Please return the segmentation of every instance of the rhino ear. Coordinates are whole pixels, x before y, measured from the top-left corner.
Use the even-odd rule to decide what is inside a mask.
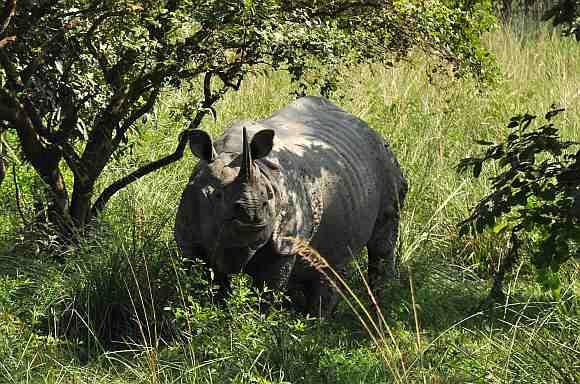
[[[253,136],[251,143],[251,147],[252,159],[259,159],[264,157],[268,155],[271,151],[273,147],[274,131],[270,129],[266,129],[258,132]]]
[[[197,157],[208,162],[212,162],[217,156],[217,154],[213,146],[212,139],[207,132],[197,129],[191,132],[189,142],[190,148],[193,154]]]

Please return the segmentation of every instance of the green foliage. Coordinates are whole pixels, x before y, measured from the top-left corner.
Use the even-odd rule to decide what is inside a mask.
[[[188,296],[183,306],[175,310],[178,330],[182,344],[174,346],[167,352],[185,349],[193,360],[214,362],[210,371],[216,372],[221,380],[236,382],[251,382],[273,376],[281,367],[291,363],[292,356],[298,353],[307,343],[306,331],[311,327],[312,319],[304,319],[281,309],[278,302],[266,313],[260,310],[263,292],[257,292],[251,289],[251,283],[243,276],[238,276],[232,283],[232,292],[226,303],[221,306],[213,305],[200,305],[199,291],[197,297]]]
[[[49,356],[55,357],[60,355],[59,349],[65,344],[63,341],[52,337],[40,335],[34,332],[20,319],[11,312],[6,310],[0,311],[0,381],[7,383],[18,383],[25,382],[33,377],[40,380],[41,376],[31,372],[46,364],[50,364],[52,360]],[[4,293],[0,291],[0,296]]]
[[[39,0],[20,3],[1,23],[6,24],[4,46],[0,52],[0,132],[15,130],[23,159],[30,163],[52,192],[48,219],[65,227],[65,234],[88,223],[101,211],[116,192],[135,180],[182,157],[188,136],[183,134],[174,153],[158,161],[147,164],[107,186],[95,200],[98,182],[106,166],[126,152],[149,126],[142,123],[158,102],[162,91],[188,84],[195,89],[192,99],[177,114],[193,128],[198,128],[206,114],[216,115],[215,105],[227,92],[238,89],[248,75],[268,68],[288,70],[297,86],[297,93],[305,93],[313,84],[324,95],[336,89],[339,70],[351,68],[362,63],[389,63],[405,57],[414,49],[422,50],[451,64],[458,75],[470,74],[483,81],[494,77],[493,59],[480,45],[480,35],[493,24],[486,0],[469,7],[456,7],[453,2],[408,0],[393,2],[343,1],[321,2],[277,0],[259,1],[190,0],[102,1],[77,1]],[[9,1],[7,9],[15,5]]]
[[[0,285],[0,310],[14,316],[36,332],[47,337],[67,341],[68,347],[83,359],[106,350],[124,348],[129,341],[146,343],[161,337],[170,337],[173,329],[169,321],[172,317],[168,309],[179,300],[180,292],[174,281],[186,273],[180,268],[173,249],[168,249],[164,243],[152,241],[157,238],[139,236],[134,231],[128,240],[102,230],[98,239],[86,240],[72,249],[57,243],[47,244],[44,235],[34,240],[24,240],[13,249],[10,256],[1,255]],[[35,248],[35,258],[30,256]]]
[[[508,306],[499,308],[505,314],[498,323],[482,320],[479,327],[468,327],[474,333],[470,336],[455,329],[449,332],[454,335],[436,343],[427,354],[427,359],[434,359],[433,364],[434,369],[442,373],[448,382],[477,382],[476,378],[485,377],[485,382],[500,383],[512,382],[527,383],[576,383],[580,378],[576,365],[578,359],[580,343],[575,335],[578,325],[577,301],[569,297],[562,300],[558,305],[552,306],[541,303],[535,304],[528,302],[512,303]],[[473,344],[471,340],[474,334],[480,343]],[[442,355],[449,357],[442,361],[437,358]]]
[[[48,325],[48,331],[76,343],[80,353],[88,355],[98,354],[105,350],[124,348],[128,342],[149,344],[160,338],[172,338],[173,328],[170,322],[172,317],[168,310],[180,297],[180,292],[174,283],[177,277],[172,252],[161,244],[153,244],[148,242],[124,248],[121,244],[85,245],[82,251],[77,253],[74,261],[70,261],[65,265],[68,275],[64,280],[60,298],[48,307],[47,320],[43,327]]]
[[[544,287],[552,290],[555,295],[559,295],[560,285],[557,274],[562,264],[574,257],[580,260],[580,149],[575,154],[570,152],[570,148],[580,143],[563,140],[554,124],[553,118],[564,110],[553,108],[545,114],[546,123],[536,128],[532,128],[536,116],[526,114],[513,117],[508,125],[511,130],[506,142],[497,144],[480,140],[475,142],[488,148],[481,157],[467,158],[461,161],[457,167],[460,172],[471,170],[476,178],[480,176],[484,164],[496,161],[501,171],[497,176],[492,177],[492,192],[481,200],[473,210],[472,215],[460,224],[464,234],[472,227],[479,233],[490,227],[496,235],[507,231],[510,235],[510,257],[516,257],[524,239],[530,239],[531,261],[538,271],[537,277]]]

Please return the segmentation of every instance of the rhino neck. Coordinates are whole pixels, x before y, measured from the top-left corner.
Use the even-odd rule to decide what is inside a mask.
[[[285,199],[284,200],[285,195],[282,190],[280,183],[280,179],[282,176],[279,164],[271,160],[265,159],[260,159],[255,161],[256,164],[262,179],[275,196],[273,197],[275,204],[275,211],[278,212],[280,207],[284,205]]]
[[[296,244],[303,243],[310,244],[316,235],[323,219],[325,207],[325,201],[327,190],[327,181],[325,175],[321,177],[314,177],[307,164],[298,164],[294,161],[288,161],[292,166],[289,172],[285,172],[286,168],[282,168],[283,177],[278,177],[281,194],[278,214],[272,236],[274,248],[281,254],[292,255],[296,252]],[[283,157],[282,161],[285,165],[287,159]]]

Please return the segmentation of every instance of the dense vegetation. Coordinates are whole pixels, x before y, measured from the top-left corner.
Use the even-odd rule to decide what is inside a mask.
[[[494,71],[487,54],[479,45],[480,33],[490,26],[491,17],[483,1],[459,8],[438,0],[430,4],[412,0],[394,2],[337,0],[333,2],[188,0],[106,1],[69,1],[41,0],[18,3],[7,0],[0,15],[0,84],[0,134],[16,132],[20,157],[31,165],[48,187],[44,218],[66,237],[77,235],[102,211],[115,193],[137,179],[182,157],[189,135],[184,131],[175,150],[99,190],[96,186],[107,165],[130,149],[134,138],[149,126],[139,122],[156,107],[163,92],[195,84],[198,91],[190,94],[191,99],[176,112],[190,130],[198,128],[207,114],[216,115],[215,105],[227,92],[238,89],[249,74],[270,68],[287,70],[298,87],[296,92],[304,93],[308,84],[316,84],[324,94],[334,89],[339,66],[351,67],[365,63],[391,64],[415,49],[426,51],[450,63],[458,74],[469,73],[485,80]]]
[[[533,126],[537,116],[527,114],[514,116],[508,124],[510,131],[505,142],[495,143],[478,140],[478,144],[488,147],[481,157],[467,158],[461,161],[458,167],[461,172],[472,170],[474,177],[480,177],[484,165],[495,160],[503,171],[491,178],[492,191],[478,203],[470,217],[462,223],[462,231],[466,232],[473,228],[480,233],[491,227],[496,234],[509,232],[509,247],[495,276],[491,298],[504,299],[502,288],[504,275],[513,269],[523,245],[528,245],[532,265],[536,268],[539,281],[557,297],[560,289],[558,274],[560,267],[571,258],[580,259],[580,150],[572,151],[580,142],[561,139],[553,119],[565,109],[554,106],[545,114],[546,123],[538,127]]]
[[[337,68],[335,88],[329,95],[335,102],[366,121],[389,139],[412,185],[402,220],[400,255],[404,279],[390,287],[388,296],[379,300],[386,320],[376,322],[377,330],[363,314],[364,325],[343,300],[334,319],[321,323],[288,311],[274,309],[266,315],[258,311],[260,292],[253,292],[241,275],[226,306],[214,306],[212,291],[192,264],[179,258],[172,237],[172,225],[179,196],[195,161],[189,156],[135,182],[111,199],[98,225],[76,244],[63,244],[50,232],[44,235],[32,223],[46,192],[33,166],[20,160],[19,151],[6,152],[7,174],[0,187],[0,361],[0,382],[159,383],[181,382],[292,383],[473,382],[579,382],[580,275],[577,261],[571,260],[560,268],[560,291],[556,297],[536,283],[526,248],[508,276],[505,301],[487,308],[478,307],[491,288],[491,277],[508,251],[509,235],[490,232],[460,236],[458,225],[493,187],[488,178],[501,174],[501,168],[485,167],[478,179],[456,174],[455,167],[466,156],[476,157],[480,150],[473,140],[501,143],[508,137],[511,116],[546,112],[553,103],[567,109],[553,119],[562,140],[580,140],[580,46],[572,39],[563,39],[559,33],[537,28],[511,31],[508,26],[485,36],[484,44],[495,56],[502,72],[495,82],[484,86],[473,77],[455,78],[453,68],[417,51],[409,55],[406,63],[395,66],[376,64]],[[113,156],[94,185],[99,192],[126,175],[174,151],[179,142],[178,133],[192,120],[187,111],[192,101],[203,97],[198,82],[176,89],[162,88],[148,118],[138,120],[121,155]],[[264,117],[288,103],[299,88],[288,73],[270,70],[248,74],[237,93],[227,93],[216,105],[216,120],[204,119],[202,127],[216,136],[235,119]],[[355,265],[348,282],[366,309],[371,305]],[[5,130],[5,141],[16,150],[18,137]],[[61,165],[64,180],[70,184],[75,176]],[[303,84],[302,92],[319,92],[318,86]],[[356,261],[364,264],[364,253]]]

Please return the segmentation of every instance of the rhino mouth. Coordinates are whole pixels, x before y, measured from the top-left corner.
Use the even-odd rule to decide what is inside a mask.
[[[265,222],[260,222],[252,223],[244,222],[238,219],[234,219],[230,222],[236,227],[236,229],[246,232],[259,232],[263,230],[267,227],[267,223]]]

